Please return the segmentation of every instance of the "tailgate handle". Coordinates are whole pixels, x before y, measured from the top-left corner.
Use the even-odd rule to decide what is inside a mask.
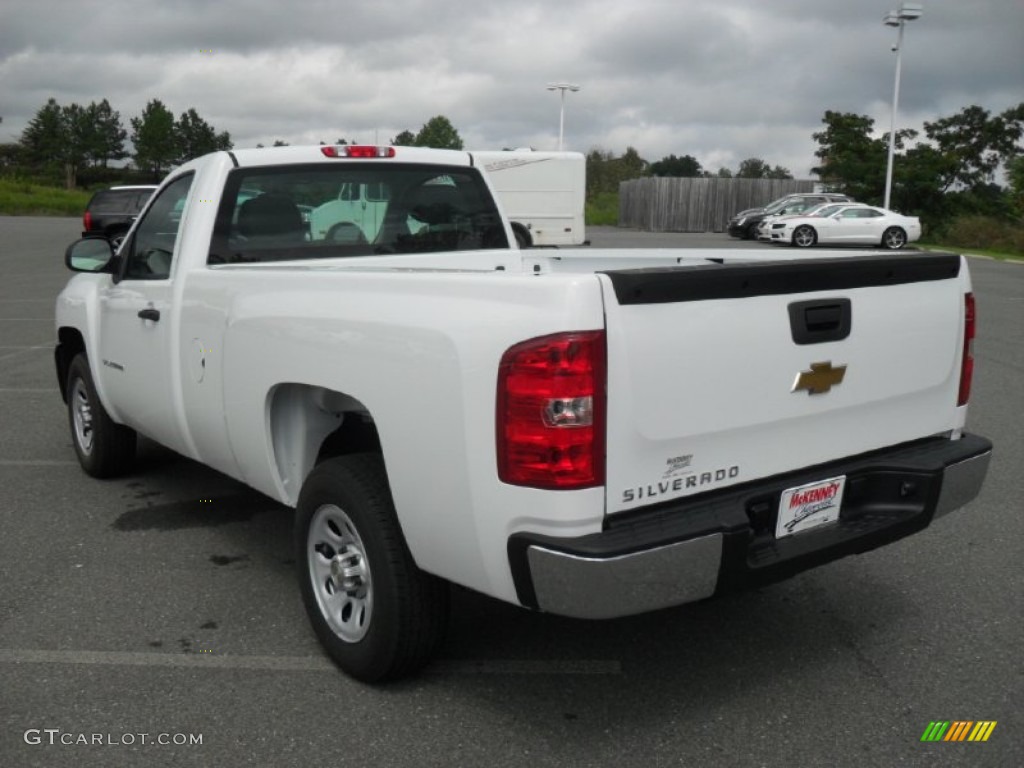
[[[847,338],[851,332],[852,314],[850,299],[838,298],[789,303],[788,308],[793,341],[799,345],[814,344],[841,340]]]

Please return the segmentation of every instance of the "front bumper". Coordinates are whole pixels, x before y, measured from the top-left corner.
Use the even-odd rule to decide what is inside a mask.
[[[509,538],[508,553],[519,600],[523,605],[556,614],[582,618],[609,618],[635,614],[706,598],[721,592],[777,581],[833,560],[874,549],[926,528],[932,521],[968,503],[978,495],[987,472],[992,446],[987,439],[967,434],[960,440],[933,438],[853,458],[607,518],[604,531],[571,539],[520,532]],[[840,474],[848,478],[839,520],[784,539],[775,539],[775,521],[782,491]]]

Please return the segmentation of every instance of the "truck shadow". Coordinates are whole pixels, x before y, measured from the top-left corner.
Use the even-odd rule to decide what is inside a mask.
[[[861,648],[879,646],[878,636],[919,610],[907,595],[853,558],[771,586],[648,614],[607,621],[576,620],[531,612],[453,585],[450,629],[438,661],[413,679],[365,691],[385,698],[424,690],[449,691],[516,723],[515,727],[589,748],[625,727],[693,723],[729,710],[736,700],[753,702],[788,685],[821,690],[826,697],[841,696],[844,683],[887,687],[885,676]],[[151,443],[140,454],[140,473],[129,479],[124,490],[136,502],[109,523],[116,532],[159,531],[173,537],[185,529],[215,528],[220,550],[208,558],[227,578],[232,568],[260,568],[273,587],[275,604],[298,604],[292,543],[292,510],[234,481]],[[339,673],[338,698],[358,685]],[[194,499],[179,500],[184,489],[201,490]],[[297,626],[290,631],[313,638],[310,628]]]

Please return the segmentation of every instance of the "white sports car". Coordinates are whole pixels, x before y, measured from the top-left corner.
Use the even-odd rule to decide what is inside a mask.
[[[844,206],[825,216],[794,216],[778,220],[771,225],[771,242],[789,244],[799,247],[810,247],[817,244],[828,245],[855,244],[878,245],[887,249],[895,250],[919,239],[921,234],[919,218],[902,215],[882,208],[860,204]]]
[[[819,204],[798,212],[769,215],[757,226],[758,241],[772,241],[772,226],[786,218],[803,217],[825,217],[844,207],[864,204],[849,202],[827,202]]]

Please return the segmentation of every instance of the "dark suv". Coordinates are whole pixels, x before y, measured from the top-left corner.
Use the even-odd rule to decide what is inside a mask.
[[[790,213],[798,212],[823,203],[834,202],[854,202],[852,198],[844,194],[830,193],[794,193],[774,201],[763,208],[754,208],[745,210],[738,213],[730,220],[728,227],[728,235],[743,239],[756,239],[758,225],[767,216],[785,212]]]
[[[117,247],[157,187],[156,185],[140,185],[138,186],[118,186],[96,192],[89,201],[83,216],[83,237],[104,236]]]

